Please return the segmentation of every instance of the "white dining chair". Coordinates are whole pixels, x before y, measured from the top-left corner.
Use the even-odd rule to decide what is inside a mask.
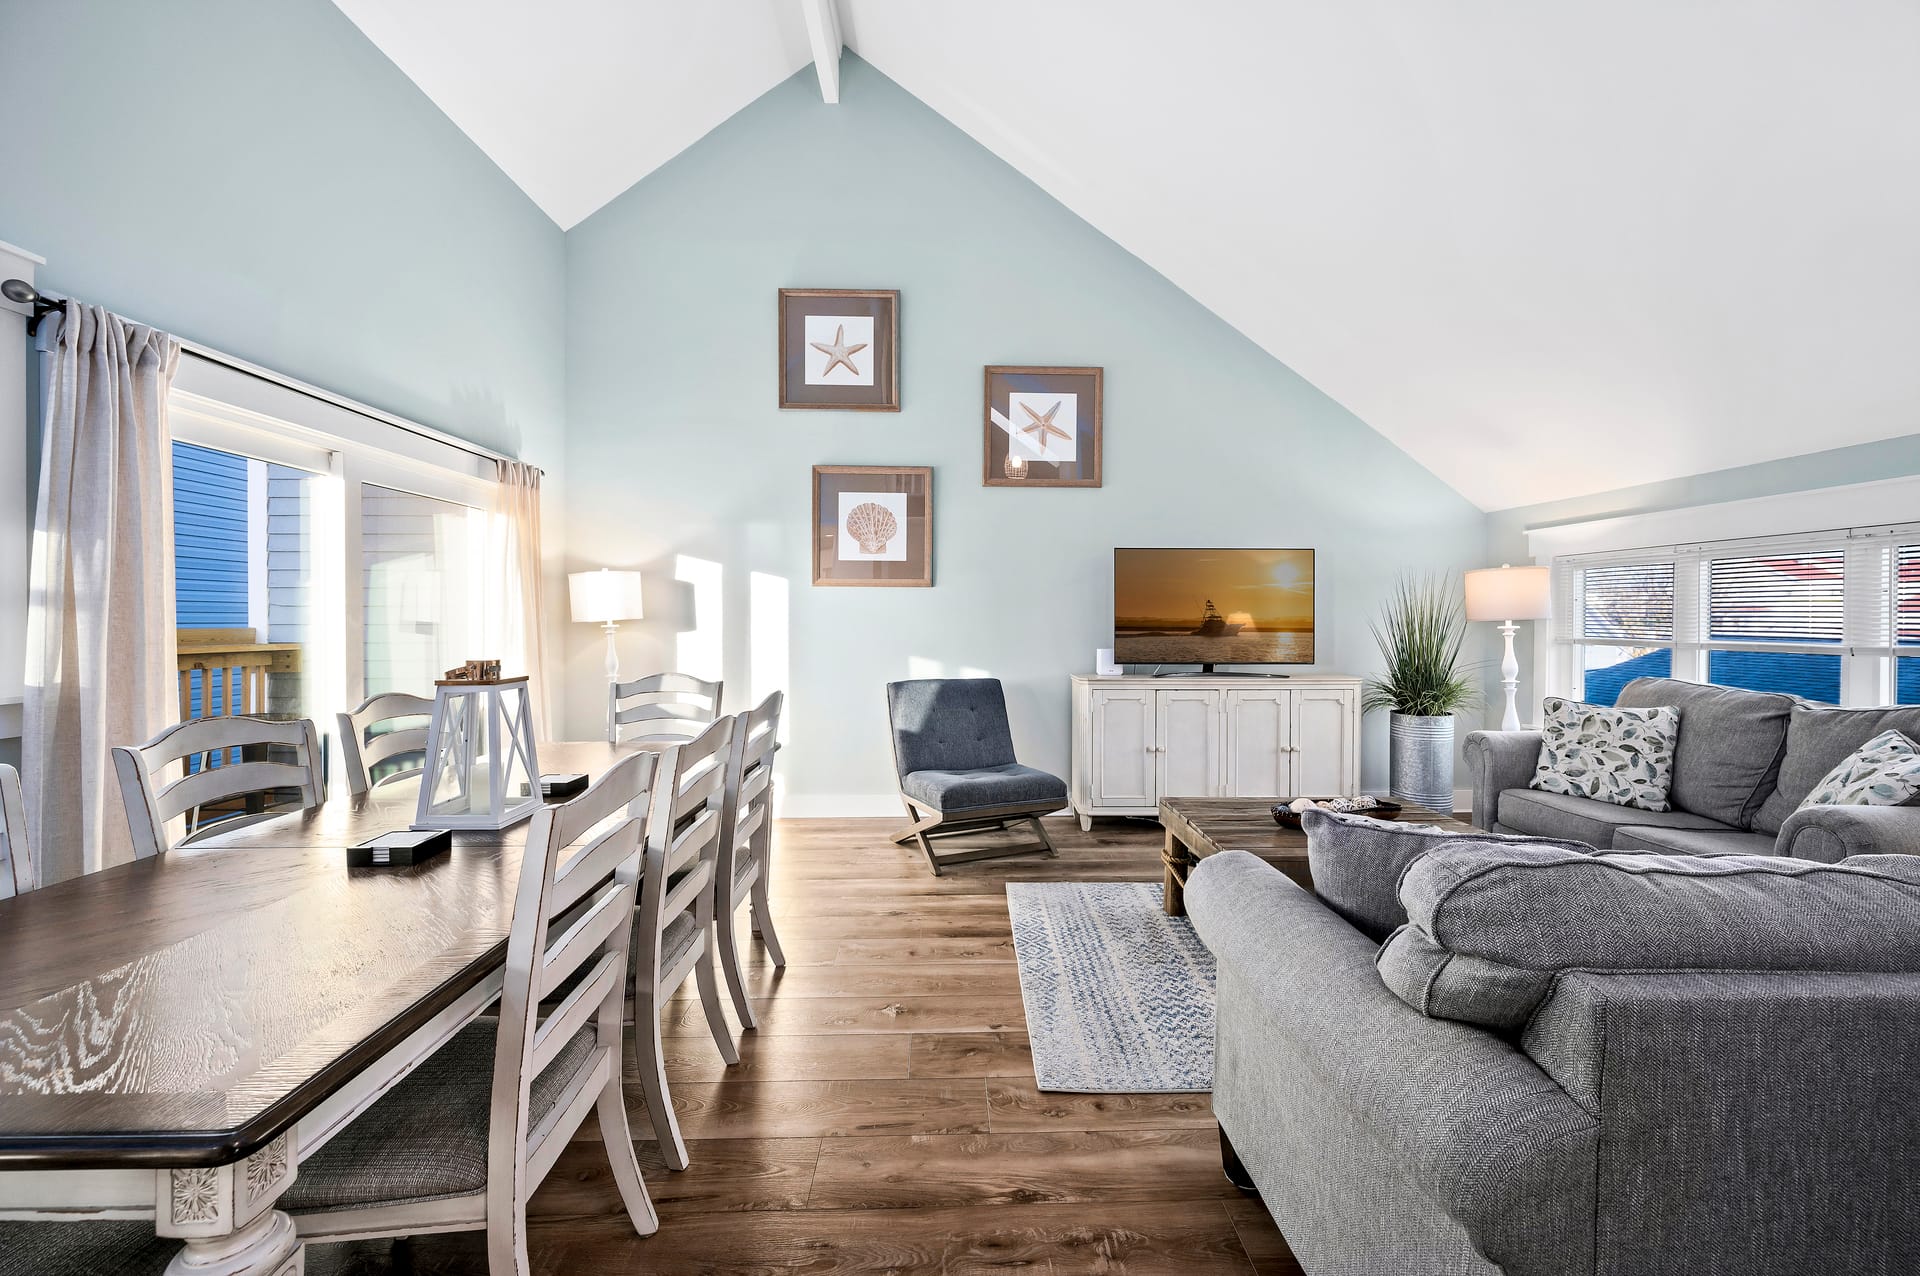
[[[18,772],[11,765],[0,765],[0,900],[36,889],[38,883],[37,870],[28,841],[24,805]]]
[[[417,719],[431,719],[435,702],[430,698],[399,692],[389,692],[369,697],[352,711],[336,714],[343,766],[350,793],[357,796],[384,785],[421,776],[424,770],[429,723],[400,726],[390,724]],[[396,768],[374,780],[374,769],[384,763]],[[374,727],[388,727],[374,735]]]
[[[646,854],[635,924],[633,1007],[635,1061],[663,1159],[672,1170],[684,1170],[689,1157],[672,1108],[666,1075],[660,1016],[669,999],[692,976],[697,978],[699,996],[714,1040],[727,1066],[740,1060],[719,997],[711,935],[714,921],[716,871],[723,830],[727,768],[735,720],[721,717],[693,741],[661,750],[646,841]]]
[[[282,814],[285,809],[257,811],[204,822],[197,816],[201,808],[213,803],[293,788],[300,808],[319,806],[326,798],[318,730],[311,720],[274,721],[242,716],[222,716],[177,723],[141,746],[117,746],[112,750],[136,857],[152,856],[217,832],[224,832]],[[233,755],[237,750],[272,745],[292,752],[292,762]],[[183,821],[183,835],[176,842],[168,832],[175,820]]]
[[[659,673],[630,681],[609,683],[608,734],[609,743],[668,742],[688,740],[697,737],[720,716],[724,682],[706,681],[681,673]]]
[[[769,898],[769,856],[772,826],[773,767],[783,695],[775,691],[753,709],[738,715],[729,760],[724,834],[717,864],[717,888],[722,892],[714,923],[719,957],[741,1025],[750,1030],[758,1027],[747,989],[741,951],[746,945],[739,921],[742,907],[750,908],[752,931],[760,935],[776,969],[787,963],[775,930]]]
[[[526,1203],[590,1113],[596,1116],[612,1176],[636,1233],[650,1236],[659,1224],[637,1162],[622,1093],[623,1012],[655,758],[648,753],[625,756],[579,797],[534,814],[520,868],[498,1019],[482,1018],[461,1031],[365,1113],[302,1160],[293,1184],[278,1202],[307,1243],[486,1229],[489,1276],[528,1276]]]

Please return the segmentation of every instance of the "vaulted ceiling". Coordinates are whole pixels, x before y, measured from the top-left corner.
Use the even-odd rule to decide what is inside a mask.
[[[1411,0],[967,0],[839,0],[846,45],[1343,404],[1481,506],[1491,510],[1920,432],[1920,10],[1909,0],[1619,0],[1604,6]],[[579,221],[811,59],[801,0],[547,0],[335,0],[561,227]]]

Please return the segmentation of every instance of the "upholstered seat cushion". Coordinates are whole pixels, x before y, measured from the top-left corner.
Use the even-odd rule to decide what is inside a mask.
[[[1494,831],[1577,841],[1603,849],[1610,848],[1616,831],[1626,826],[1730,831],[1730,826],[1708,817],[1684,811],[1652,812],[1584,797],[1517,788],[1503,791],[1498,799],[1499,827]]]
[[[1749,828],[1765,799],[1772,793],[1785,750],[1789,717],[1795,701],[1791,696],[1695,683],[1669,678],[1639,678],[1626,683],[1615,702],[1621,708],[1673,707],[1681,716],[1674,754],[1670,797],[1673,808],[1705,816],[1739,828]]]
[[[909,773],[901,778],[901,789],[909,796],[947,815],[973,809],[1015,806],[1065,806],[1067,799],[1066,782],[1049,773],[1018,764],[1011,764],[971,770],[922,770]]]
[[[1505,844],[1540,845],[1591,853],[1595,848],[1588,844],[1515,835],[1454,832],[1415,822],[1393,822],[1314,808],[1303,813],[1302,827],[1307,839],[1309,866],[1315,894],[1347,922],[1377,943],[1408,919],[1399,897],[1399,880],[1409,864],[1429,850],[1463,836]]]
[[[1663,855],[1614,852],[1589,855],[1535,846],[1502,845],[1462,838],[1419,857],[1402,877],[1401,896],[1410,920],[1381,948],[1376,964],[1387,987],[1424,1014],[1505,1030],[1523,1026],[1565,970],[1620,970],[1920,972],[1920,929],[1909,924],[1920,908],[1920,856],[1863,856],[1835,865],[1779,857]]]
[[[279,1208],[296,1214],[475,1195],[485,1191],[489,1116],[497,1024],[484,1018],[467,1027],[310,1158],[300,1164],[294,1183],[280,1199]],[[530,1087],[530,1127],[545,1118],[591,1055],[596,1031],[590,1024],[575,1035]]]
[[[1776,853],[1776,839],[1774,835],[1735,829],[1701,829],[1634,826],[1615,830],[1612,850],[1711,856],[1720,855],[1771,855]]]
[[[0,1222],[0,1276],[159,1276],[182,1245],[178,1240],[157,1238],[152,1221],[89,1221],[79,1222]]]

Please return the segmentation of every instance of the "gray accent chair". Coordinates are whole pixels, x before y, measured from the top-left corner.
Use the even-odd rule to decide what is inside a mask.
[[[1920,974],[1895,971],[1569,969],[1558,971],[1524,1028],[1500,1032],[1423,1014],[1388,988],[1375,968],[1381,946],[1283,874],[1243,851],[1203,860],[1186,888],[1190,918],[1217,961],[1217,1042],[1213,1101],[1229,1175],[1257,1188],[1303,1269],[1315,1276],[1803,1276],[1810,1272],[1891,1275],[1920,1270],[1920,1110],[1912,1101],[1912,1060],[1920,1049]],[[1911,923],[1908,904],[1898,916],[1878,907],[1862,923],[1880,928]],[[1586,924],[1577,911],[1560,923],[1577,931]]]
[[[917,843],[937,877],[944,865],[1031,853],[1058,854],[1038,817],[1061,809],[1067,802],[1067,785],[1058,776],[1018,764],[1014,754],[1003,689],[997,678],[908,680],[888,684],[887,694],[892,743],[901,799],[913,824],[891,837],[896,844]],[[1009,831],[1024,824],[1031,830],[1032,841],[976,846],[943,855],[935,852],[933,840],[992,831]]]
[[[1629,708],[1672,706],[1681,712],[1669,812],[1653,812],[1527,788],[1539,759],[1541,732],[1475,731],[1466,736],[1464,751],[1473,790],[1473,822],[1489,831],[1571,839],[1604,849],[1693,854],[1775,854],[1832,862],[1863,853],[1920,853],[1920,807],[1835,806],[1797,809],[1821,778],[1874,736],[1895,728],[1920,741],[1920,707],[1842,708],[1811,704],[1789,696],[1646,677],[1626,684],[1616,703]]]

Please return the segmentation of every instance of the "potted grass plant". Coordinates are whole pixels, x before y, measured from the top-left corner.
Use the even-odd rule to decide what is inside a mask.
[[[1467,624],[1460,592],[1446,577],[1402,575],[1371,628],[1383,658],[1384,670],[1364,688],[1363,706],[1366,710],[1385,709],[1391,711],[1390,786],[1393,799],[1450,814],[1453,808],[1455,713],[1479,702],[1479,688],[1461,659]]]

